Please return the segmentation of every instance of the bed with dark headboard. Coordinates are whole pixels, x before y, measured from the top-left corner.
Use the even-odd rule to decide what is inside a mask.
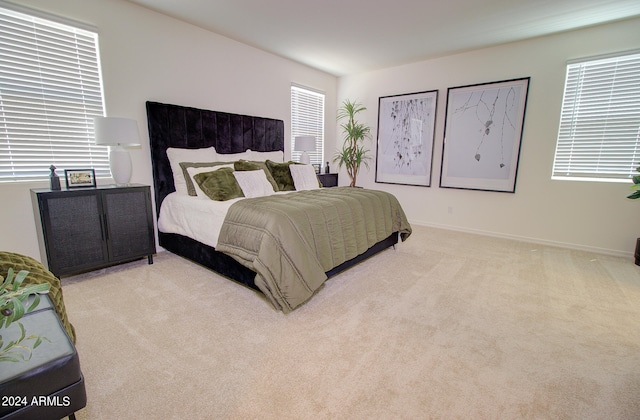
[[[151,102],[146,103],[155,196],[156,212],[159,216],[162,203],[166,196],[175,191],[173,175],[167,154],[167,148],[196,149],[213,146],[218,154],[227,154],[243,152],[248,149],[259,152],[284,151],[284,124],[282,120],[198,109],[189,107]],[[255,272],[242,265],[227,255],[217,251],[212,247],[185,236],[177,234],[158,232],[159,245],[169,251],[205,266],[222,275],[254,289],[258,290],[254,283]],[[396,244],[398,240],[397,232],[374,245],[362,254],[328,271],[326,277],[330,277],[370,256]]]

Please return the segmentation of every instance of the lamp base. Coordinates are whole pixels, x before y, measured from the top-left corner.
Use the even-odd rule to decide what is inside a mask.
[[[300,163],[305,164],[310,164],[310,158],[306,151],[303,151],[300,157]]]
[[[129,152],[121,147],[117,146],[112,148],[109,155],[111,173],[114,180],[117,185],[128,185],[131,178],[132,168],[132,164]]]

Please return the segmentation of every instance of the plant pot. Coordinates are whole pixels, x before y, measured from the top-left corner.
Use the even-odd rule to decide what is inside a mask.
[[[635,264],[640,266],[640,238],[637,238],[636,246],[635,251]]]

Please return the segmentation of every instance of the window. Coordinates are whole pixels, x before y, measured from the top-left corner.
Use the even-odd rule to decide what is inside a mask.
[[[0,8],[0,181],[44,179],[48,177],[50,164],[60,169],[75,168],[94,168],[97,176],[109,176],[108,148],[94,145],[93,116],[103,116],[103,95],[98,53],[97,34],[87,30],[13,10]]]
[[[325,94],[320,92],[294,85],[291,86],[291,156],[294,161],[299,161],[302,152],[294,150],[294,140],[296,136],[314,136],[316,139],[316,150],[308,153],[311,164],[322,164],[324,153],[324,104]]]
[[[567,69],[564,95],[553,172],[553,179],[627,180],[631,179],[634,169],[640,165],[640,53],[636,53],[569,63]]]

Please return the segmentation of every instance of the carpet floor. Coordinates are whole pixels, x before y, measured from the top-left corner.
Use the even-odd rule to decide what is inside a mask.
[[[77,330],[77,346],[88,392],[88,406],[76,414],[78,419],[326,419],[640,419],[640,268],[628,259],[431,228],[416,226],[409,240],[330,279],[309,302],[287,315],[274,311],[261,295],[166,251],[157,255],[152,266],[143,260],[62,280],[69,318]]]

